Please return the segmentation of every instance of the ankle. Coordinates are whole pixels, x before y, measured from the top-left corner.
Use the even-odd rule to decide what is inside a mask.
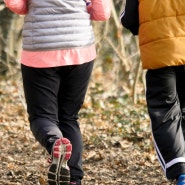
[[[71,176],[70,183],[72,185],[72,184],[75,185],[81,185],[81,177],[73,176]]]

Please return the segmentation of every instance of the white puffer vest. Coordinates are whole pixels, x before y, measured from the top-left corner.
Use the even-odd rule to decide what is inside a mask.
[[[91,23],[90,16],[86,9],[86,3],[82,0],[29,0],[29,9],[28,13],[25,17],[25,22],[23,28],[23,50],[36,51],[48,50],[67,49],[80,47],[84,47],[94,43],[94,36],[93,29]]]

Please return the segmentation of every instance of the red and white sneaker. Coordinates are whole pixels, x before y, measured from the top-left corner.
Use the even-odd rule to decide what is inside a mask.
[[[70,171],[68,166],[67,163],[71,156],[72,148],[72,146],[69,140],[65,138],[61,138],[56,140],[53,146],[51,160],[51,165],[49,169],[48,176],[48,181],[49,185],[68,185],[70,181]]]

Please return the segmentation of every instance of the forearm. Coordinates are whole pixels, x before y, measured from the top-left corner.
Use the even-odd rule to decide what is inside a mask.
[[[28,10],[27,5],[27,0],[4,0],[5,3],[7,8],[11,10],[13,12],[17,14],[24,15],[26,14]]]
[[[91,19],[94,20],[104,21],[109,19],[110,18],[111,10],[111,0],[87,0],[86,2],[88,11],[91,16]]]

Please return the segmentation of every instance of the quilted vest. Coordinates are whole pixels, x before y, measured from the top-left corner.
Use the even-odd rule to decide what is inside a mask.
[[[29,10],[25,18],[23,29],[23,50],[35,51],[50,50],[66,49],[89,46],[94,43],[94,36],[93,29],[91,23],[90,16],[86,9],[86,3],[82,0],[29,0]]]
[[[155,69],[164,67],[168,66],[172,66],[185,65],[185,0],[139,0],[139,19],[140,23],[139,32],[139,40],[141,56],[142,63],[144,69]]]

